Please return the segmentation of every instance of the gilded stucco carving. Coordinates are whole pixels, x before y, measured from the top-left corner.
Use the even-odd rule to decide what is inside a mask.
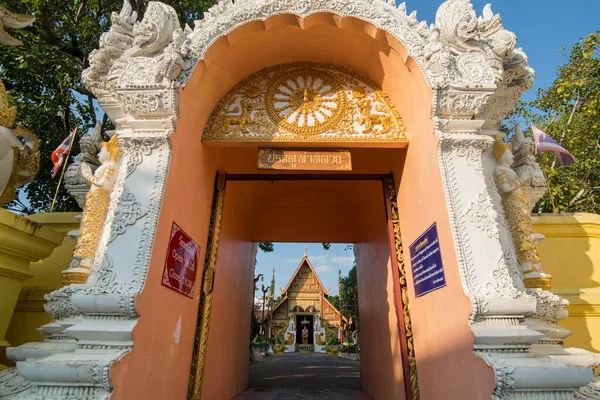
[[[498,163],[495,172],[498,187],[502,195],[502,202],[509,224],[510,230],[518,261],[521,266],[524,278],[523,282],[527,288],[538,288],[547,290],[551,288],[552,280],[551,276],[543,272],[538,254],[536,241],[533,230],[528,200],[524,193],[524,189],[531,178],[529,171],[524,168],[522,176],[511,168],[514,157],[513,152],[498,138],[494,147],[494,154]]]
[[[203,378],[205,365],[208,340],[209,325],[212,306],[214,276],[216,267],[217,254],[219,245],[225,195],[226,173],[218,173],[215,191],[213,200],[212,219],[209,229],[208,246],[206,252],[207,256],[205,261],[200,298],[199,311],[199,323],[197,324],[194,347],[194,352],[192,358],[190,377],[188,388],[188,399],[200,399],[202,391]]]
[[[307,142],[333,141],[346,142],[407,142],[406,131],[401,117],[388,97],[376,85],[352,72],[334,66],[310,63],[294,63],[265,69],[243,80],[223,98],[211,115],[203,136],[203,141],[262,141]]]
[[[85,198],[84,210],[79,234],[73,256],[79,263],[75,268],[71,268],[61,273],[64,284],[77,283],[81,284],[86,283],[92,263],[97,251],[110,203],[111,193],[117,179],[117,158],[121,150],[117,141],[118,135],[114,135],[108,142],[103,142],[100,146],[99,160],[103,164],[92,173],[91,167],[86,164],[82,164],[82,174],[91,187]]]
[[[394,241],[396,253],[396,258],[399,271],[399,279],[402,301],[402,310],[404,322],[404,331],[407,345],[409,370],[413,400],[419,400],[420,398],[414,342],[409,304],[409,299],[407,283],[406,265],[404,259],[402,239],[400,229],[400,223],[395,185],[393,178],[388,178],[387,183],[387,190],[391,205],[391,217],[393,225]]]

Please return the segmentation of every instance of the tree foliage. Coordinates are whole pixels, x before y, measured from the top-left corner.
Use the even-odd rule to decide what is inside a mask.
[[[335,308],[339,310],[339,295],[329,295],[327,298],[327,299]]]
[[[110,28],[110,14],[114,11],[118,12],[123,4],[123,0],[7,0],[2,3],[11,11],[36,16],[34,25],[10,33],[24,42],[22,47],[3,46],[0,55],[0,77],[7,88],[10,104],[18,107],[17,121],[35,133],[40,140],[40,148],[42,155],[39,172],[33,182],[19,190],[19,197],[23,202],[14,201],[6,207],[19,212],[28,213],[48,211],[58,182],[58,177],[52,181],[49,171],[53,167],[49,155],[76,126],[80,135],[94,126],[97,118],[104,118],[104,130],[113,128],[97,104],[93,95],[82,85],[81,74],[88,65],[88,54],[98,46],[100,35]],[[182,24],[194,22],[212,4],[212,0],[162,0],[175,8]],[[61,211],[77,210],[77,204],[62,187],[54,210]],[[129,0],[141,16],[148,1],[139,0]],[[72,155],[78,154],[79,150],[76,138]]]
[[[356,268],[356,263],[354,265],[346,277],[341,277],[341,284],[338,309],[342,312],[343,316],[349,319],[351,318],[355,324],[358,323],[358,292]]]
[[[558,166],[552,153],[544,153],[538,159],[548,181],[549,191],[540,201],[534,211],[553,212],[581,212],[600,213],[600,34],[600,30],[575,44],[565,55],[568,61],[557,69],[557,77],[550,87],[538,90],[536,100],[526,103],[521,103],[513,115],[513,119],[523,118],[541,128],[579,159],[577,163],[564,167]]]

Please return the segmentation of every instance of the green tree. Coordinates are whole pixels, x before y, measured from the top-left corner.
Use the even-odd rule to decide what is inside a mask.
[[[101,34],[109,29],[111,12],[120,11],[124,0],[7,0],[2,3],[11,11],[36,16],[35,24],[10,33],[24,42],[22,47],[3,46],[0,55],[0,77],[6,86],[10,103],[18,107],[17,122],[24,125],[39,137],[42,156],[39,172],[33,182],[19,190],[19,199],[9,204],[6,208],[27,214],[49,210],[58,180],[51,180],[49,172],[53,166],[49,155],[76,126],[81,134],[95,125],[97,117],[104,119],[104,129],[112,129],[111,125],[95,100],[95,96],[82,85],[81,74],[87,66],[89,53],[96,48]],[[209,0],[162,0],[177,9],[181,24],[194,22],[215,1]],[[77,204],[62,187],[54,210],[60,211],[77,210]],[[140,16],[144,12],[147,2],[142,0],[129,0]],[[79,150],[76,138],[72,154],[78,154]]]
[[[329,295],[327,298],[327,299],[335,308],[339,310],[339,295]]]
[[[543,153],[538,159],[548,181],[549,191],[539,202],[534,211],[553,212],[581,212],[600,213],[600,30],[575,44],[565,55],[569,61],[558,68],[557,77],[550,88],[538,90],[536,100],[526,103],[521,103],[512,117],[513,121],[522,118],[540,127],[574,155],[579,161],[566,167],[558,166],[553,153]]]
[[[356,263],[354,265],[346,277],[341,277],[340,305],[343,316],[347,318],[352,318],[354,323],[358,324],[358,292],[356,268]]]

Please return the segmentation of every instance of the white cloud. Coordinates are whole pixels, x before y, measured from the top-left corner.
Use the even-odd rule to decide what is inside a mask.
[[[343,267],[348,267],[348,268],[352,267],[354,261],[354,257],[350,256],[333,256],[329,259],[331,263],[336,264]]]
[[[324,273],[334,271],[337,269],[333,267],[333,266],[325,264],[324,265],[320,265],[315,267],[315,269],[317,272]]]
[[[327,260],[327,256],[310,256],[308,257],[312,264],[313,263],[317,263],[326,262]]]
[[[295,264],[299,263],[299,260],[298,259],[285,259],[287,260],[283,260],[287,263],[297,263]]]

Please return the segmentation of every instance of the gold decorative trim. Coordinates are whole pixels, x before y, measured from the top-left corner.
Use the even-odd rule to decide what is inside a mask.
[[[403,147],[408,141],[402,118],[389,98],[375,83],[346,69],[331,65],[304,62],[281,65],[262,70],[245,79],[233,88],[219,103],[209,118],[202,140],[210,142],[220,141],[241,142],[270,142],[305,143],[309,142],[384,143],[402,143]]]
[[[408,359],[411,389],[412,389],[413,400],[420,400],[420,395],[417,371],[414,343],[412,328],[412,322],[409,309],[409,300],[407,284],[406,266],[404,260],[402,239],[401,237],[397,198],[394,180],[392,176],[387,179],[387,187],[390,200],[396,255],[399,272],[399,282],[401,293],[404,321],[404,326],[408,355]]]
[[[85,272],[75,272],[67,270],[61,273],[61,283],[65,286],[72,284],[86,284],[89,274]]]
[[[526,278],[523,280],[525,287],[530,288],[537,288],[542,289],[547,291],[551,291],[550,290],[552,286],[552,277],[538,277],[534,278]]]
[[[13,147],[13,161],[12,172],[5,186],[0,193],[0,207],[4,207],[16,198],[16,185],[18,170],[18,164],[20,151],[18,147]]]
[[[0,125],[4,126],[9,129],[13,127],[16,120],[17,109],[16,106],[10,107],[5,87],[2,81],[0,79]],[[4,9],[0,4],[0,10]]]
[[[188,400],[201,398],[204,371],[205,367],[210,318],[211,314],[214,278],[220,235],[224,201],[225,197],[226,176],[226,172],[218,172],[213,201],[211,223],[209,229],[208,241],[202,282],[200,295],[199,310],[200,315],[197,322],[193,356],[192,358],[190,378],[188,386]]]

